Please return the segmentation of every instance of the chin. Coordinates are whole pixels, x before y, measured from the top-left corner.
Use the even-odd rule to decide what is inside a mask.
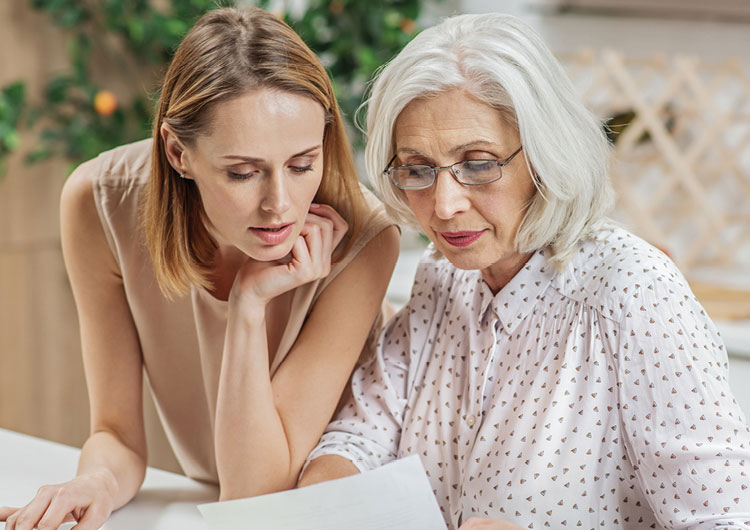
[[[447,245],[441,245],[438,249],[444,257],[450,261],[452,265],[461,270],[483,270],[491,266],[498,261],[502,257],[496,256],[488,257],[487,254],[480,249],[466,248],[457,248]]]
[[[269,262],[282,260],[291,254],[293,243],[285,243],[279,245],[269,246],[258,248],[248,249],[246,253],[251,259],[262,262]]]
[[[462,251],[458,251],[451,247],[447,248],[443,247],[437,247],[440,253],[447,259],[457,268],[463,270],[474,270],[482,268],[482,264],[472,252],[465,249]]]
[[[487,267],[486,263],[479,260],[473,259],[466,259],[466,257],[454,256],[455,255],[443,254],[456,268],[463,270],[481,270]]]

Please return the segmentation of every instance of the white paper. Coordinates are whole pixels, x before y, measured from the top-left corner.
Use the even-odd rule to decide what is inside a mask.
[[[244,499],[198,505],[211,530],[339,530],[446,530],[446,526],[420,460],[418,456],[411,456],[393,462],[372,471],[299,489]]]

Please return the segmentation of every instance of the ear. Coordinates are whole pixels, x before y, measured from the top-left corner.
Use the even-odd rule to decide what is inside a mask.
[[[160,130],[161,137],[164,145],[165,151],[168,161],[175,171],[186,178],[191,178],[186,175],[187,169],[185,150],[185,146],[179,139],[173,129],[167,123],[162,123]]]

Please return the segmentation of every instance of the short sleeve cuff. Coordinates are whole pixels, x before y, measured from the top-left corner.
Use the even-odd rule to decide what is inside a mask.
[[[338,455],[351,461],[359,471],[363,472],[378,468],[391,461],[396,459],[396,455],[388,451],[384,451],[380,446],[364,438],[344,433],[331,432],[325,433],[318,444],[309,455],[302,468],[300,476],[304,474],[310,462],[325,455]]]

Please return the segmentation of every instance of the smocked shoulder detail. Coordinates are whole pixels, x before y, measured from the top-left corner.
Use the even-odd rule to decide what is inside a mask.
[[[640,238],[618,227],[610,227],[597,232],[592,239],[583,242],[563,272],[558,275],[554,284],[559,293],[591,308],[604,317],[619,322],[635,306],[640,307],[643,289],[654,291],[658,286],[680,297],[692,296],[686,280],[669,257]]]

